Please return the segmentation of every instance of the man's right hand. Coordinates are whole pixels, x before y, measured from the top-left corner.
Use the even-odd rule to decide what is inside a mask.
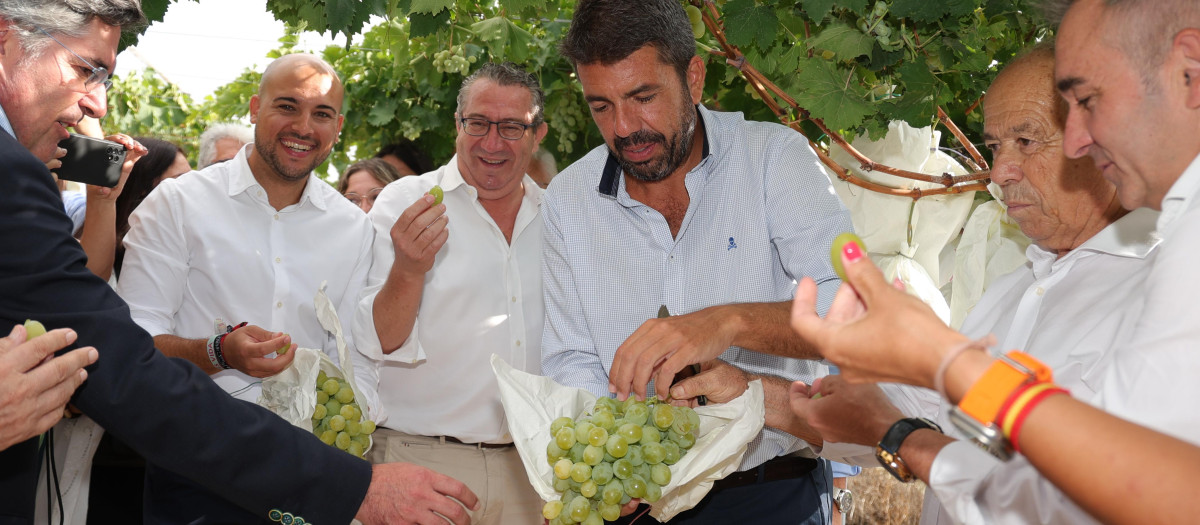
[[[7,337],[0,339],[0,451],[44,432],[60,420],[65,406],[77,388],[88,376],[83,368],[95,362],[99,355],[93,347],[80,348],[55,357],[53,353],[74,342],[78,335],[71,329],[55,329],[31,341],[26,341],[26,331],[22,325],[17,325]]]
[[[445,203],[433,205],[434,197],[427,193],[405,210],[397,219],[390,231],[390,236],[393,243],[395,258],[392,270],[423,275],[431,269],[437,253],[445,243],[449,234]]]
[[[468,525],[471,521],[466,509],[477,510],[479,500],[463,483],[423,467],[405,463],[374,464],[371,483],[356,518],[366,525],[380,524],[417,525],[443,525],[447,523],[458,525]]]
[[[235,369],[253,377],[260,378],[274,376],[289,366],[295,355],[293,344],[289,335],[278,332],[270,332],[256,325],[247,325],[232,332],[225,337],[222,348],[222,353],[226,362]],[[286,346],[289,351],[273,358],[264,357],[276,352]]]

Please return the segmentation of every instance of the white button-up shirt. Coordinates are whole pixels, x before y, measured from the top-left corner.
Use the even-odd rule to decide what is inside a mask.
[[[1027,251],[1029,264],[993,283],[963,324],[963,333],[975,339],[991,332],[997,336],[999,353],[1018,348],[1038,358],[1053,369],[1055,382],[1083,401],[1093,400],[1118,349],[1131,341],[1145,303],[1144,287],[1157,256],[1158,236],[1154,233],[1158,212],[1143,208],[1129,213],[1061,258],[1032,244]],[[1007,462],[1002,462],[968,442],[959,441],[942,448],[932,465],[922,523],[1027,524],[1094,523],[1093,519],[1038,473],[1022,454]],[[950,435],[957,435],[948,419],[949,406],[942,406],[941,423]]]
[[[463,180],[454,158],[447,165],[425,175],[404,177],[388,185],[379,196],[369,215],[376,232],[373,266],[366,295],[359,305],[354,328],[360,352],[373,361],[384,415],[380,420],[382,426],[410,434],[454,437],[464,442],[507,443],[511,441],[490,359],[494,353],[517,369],[540,375],[540,349],[544,314],[541,283],[542,222],[538,211],[542,190],[527,176],[523,179],[524,196],[513,228],[511,245],[478,199],[477,191]],[[414,328],[403,345],[389,355],[383,353],[374,324],[373,303],[395,259],[390,231],[398,216],[435,185],[443,187],[449,235],[426,276],[423,293]]]
[[[277,211],[268,202],[266,191],[255,179],[246,160],[252,144],[243,148],[233,160],[162,182],[130,216],[130,231],[125,238],[126,253],[117,292],[129,303],[133,320],[152,335],[169,334],[190,339],[207,338],[218,332],[217,322],[232,324],[247,322],[268,330],[288,333],[299,347],[322,349],[338,363],[335,339],[323,329],[315,314],[314,298],[322,282],[328,281],[327,293],[345,327],[350,324],[370,266],[374,233],[364,213],[311,173],[299,202]],[[216,383],[239,399],[257,401],[261,381],[232,369],[211,375]],[[365,406],[373,404],[374,392],[358,392]],[[354,340],[346,333],[352,356]],[[366,368],[363,361],[355,369]]]
[[[819,284],[818,310],[825,313],[840,283],[829,262],[829,246],[839,233],[852,230],[849,213],[836,196],[821,163],[802,135],[776,124],[747,121],[739,114],[716,112],[698,108],[705,127],[703,160],[684,177],[690,202],[678,234],[673,236],[662,214],[629,196],[622,173],[605,146],[600,146],[562,172],[548,190],[543,211],[546,220],[545,287],[547,318],[543,357],[546,374],[561,383],[608,396],[608,373],[618,347],[646,320],[654,318],[663,304],[676,316],[721,304],[789,301],[794,296],[795,281],[809,275]],[[817,361],[788,359],[731,346],[721,358],[749,372],[809,382],[827,373],[827,366]],[[802,441],[777,429],[765,428],[743,458],[742,471],[806,446]]]

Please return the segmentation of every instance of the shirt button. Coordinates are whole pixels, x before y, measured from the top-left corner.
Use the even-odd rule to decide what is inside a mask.
[[[277,308],[281,308],[282,306],[282,302],[277,302],[276,306]]]
[[[274,218],[275,220],[279,220],[279,214],[274,214]]]
[[[511,300],[513,303],[517,302],[517,299],[514,295],[511,299]]]
[[[1044,288],[1040,287],[1039,286],[1036,290],[1036,294],[1039,296],[1040,296],[1044,295],[1045,291]]]
[[[521,346],[521,341],[519,340],[516,341],[516,346]]]
[[[281,263],[282,259],[278,257],[275,260],[276,263]]]

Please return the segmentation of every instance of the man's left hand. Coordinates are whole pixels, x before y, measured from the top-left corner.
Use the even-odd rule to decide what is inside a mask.
[[[640,399],[646,397],[646,386],[654,374],[656,394],[661,398],[666,398],[675,375],[687,365],[715,360],[732,345],[737,331],[728,326],[728,316],[721,315],[721,306],[707,308],[688,314],[647,320],[617,350],[609,375],[611,391],[617,394],[618,399],[624,399],[632,393]]]
[[[891,425],[905,416],[890,401],[878,386],[872,383],[849,384],[840,374],[818,378],[811,386],[798,382],[793,383],[791,390],[791,406],[796,415],[818,432],[825,441],[873,446],[878,443]]]
[[[699,374],[693,376],[680,381],[670,388],[670,394],[674,403],[695,408],[698,404],[696,399],[700,396],[705,396],[707,401],[715,403],[727,403],[742,395],[747,389],[750,378],[744,371],[720,359],[703,363]]]

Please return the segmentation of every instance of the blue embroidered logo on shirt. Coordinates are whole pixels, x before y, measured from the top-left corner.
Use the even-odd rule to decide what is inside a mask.
[[[731,250],[737,248],[734,237],[730,237],[729,240],[729,244],[726,251]]]

